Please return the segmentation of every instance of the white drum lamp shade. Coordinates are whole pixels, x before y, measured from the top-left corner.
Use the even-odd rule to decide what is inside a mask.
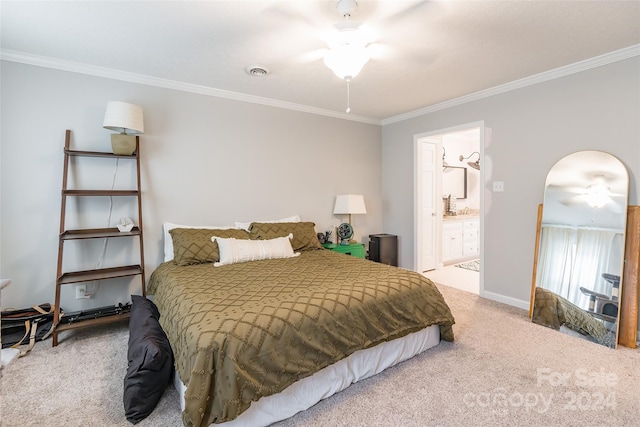
[[[363,196],[361,195],[337,195],[333,213],[336,214],[349,214],[349,222],[351,225],[351,214],[367,214]]]
[[[114,101],[107,104],[103,125],[104,128],[115,131],[119,131],[120,133],[111,135],[112,146],[114,154],[129,155],[134,154],[136,147],[136,139],[134,135],[144,133],[143,112],[142,107],[133,104],[122,102],[116,102]]]

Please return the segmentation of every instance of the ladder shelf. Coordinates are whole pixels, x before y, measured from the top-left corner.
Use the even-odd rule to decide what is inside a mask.
[[[136,135],[136,149],[133,155],[123,155],[106,152],[73,150],[69,149],[71,134],[71,130],[66,130],[65,138],[61,209],[55,299],[56,310],[54,316],[53,346],[58,346],[58,334],[62,331],[121,321],[130,317],[129,312],[118,313],[91,319],[79,320],[77,322],[64,324],[60,323],[60,309],[61,291],[64,285],[86,282],[140,276],[142,296],[146,296],[144,262],[142,211],[141,194],[139,137]],[[68,197],[86,197],[84,196],[105,197],[137,197],[137,224],[129,231],[122,232],[116,227],[77,229],[66,229],[66,205]],[[63,271],[63,263],[65,242],[72,241],[96,239],[123,238],[139,238],[139,264],[127,265],[105,268],[100,268],[78,271]],[[135,159],[137,181],[137,188],[128,190],[111,190],[67,189],[67,179],[71,164],[70,157],[78,158],[89,157],[95,157],[111,159]]]

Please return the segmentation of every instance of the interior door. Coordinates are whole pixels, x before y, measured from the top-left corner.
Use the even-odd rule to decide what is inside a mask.
[[[421,194],[422,210],[422,270],[426,271],[435,269],[437,260],[436,245],[437,241],[436,236],[437,217],[436,206],[436,176],[438,143],[426,141],[422,143],[421,179],[422,196]]]

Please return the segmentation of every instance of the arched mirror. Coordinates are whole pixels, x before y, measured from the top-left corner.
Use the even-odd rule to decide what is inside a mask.
[[[568,155],[556,163],[547,175],[534,274],[532,298],[532,321],[559,331],[614,348],[617,344],[617,335],[619,318],[624,255],[628,197],[628,173],[622,162],[610,154],[598,151],[582,151]]]

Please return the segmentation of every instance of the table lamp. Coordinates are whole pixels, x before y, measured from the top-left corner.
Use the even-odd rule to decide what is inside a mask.
[[[104,119],[103,127],[107,129],[121,132],[120,134],[111,134],[111,143],[114,154],[123,155],[132,155],[136,149],[136,139],[135,135],[144,133],[143,115],[143,111],[140,106],[123,102],[108,102]]]
[[[366,214],[366,209],[363,196],[361,195],[337,195],[333,214],[349,214],[349,222],[346,224],[341,224],[338,228],[338,236],[341,244],[348,244],[353,234],[353,229],[351,225],[351,214]]]

